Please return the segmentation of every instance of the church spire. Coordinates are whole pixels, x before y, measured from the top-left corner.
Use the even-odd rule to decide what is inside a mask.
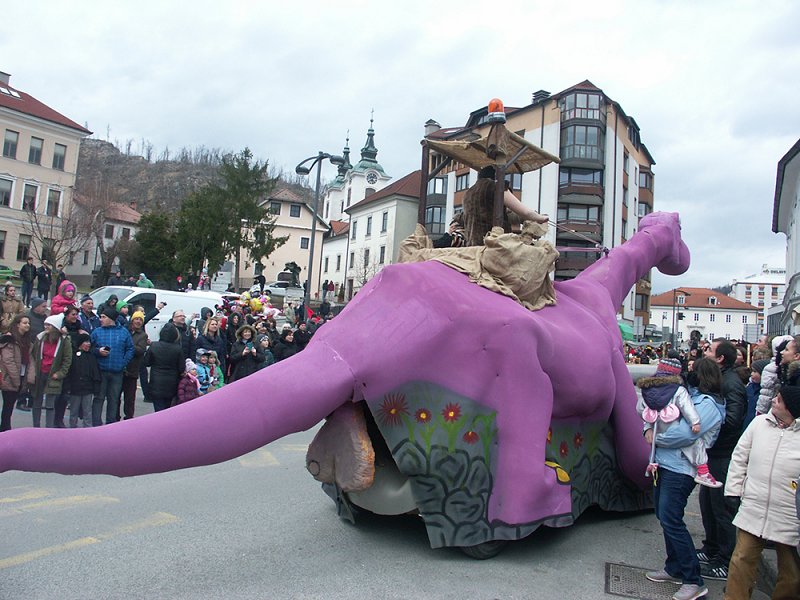
[[[338,172],[339,176],[344,177],[348,171],[352,169],[352,165],[350,162],[349,134],[349,129],[347,132],[346,143],[344,147],[342,155],[344,159],[344,163],[338,167]]]
[[[377,154],[378,150],[374,142],[374,131],[373,127],[374,113],[374,109],[371,111],[370,126],[367,133],[367,140],[365,145],[361,150],[361,163],[377,163]]]

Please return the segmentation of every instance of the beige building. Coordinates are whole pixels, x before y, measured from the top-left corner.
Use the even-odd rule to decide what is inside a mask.
[[[0,132],[3,136],[3,149],[0,158],[0,263],[18,271],[29,254],[38,260],[44,255],[54,262],[66,260],[73,249],[74,240],[63,232],[65,220],[71,215],[73,190],[76,176],[80,142],[91,132],[28,94],[10,85],[10,75],[0,72]]]
[[[301,267],[300,280],[301,285],[307,278],[307,270],[309,258],[313,213],[312,208],[297,194],[288,189],[283,188],[270,195],[264,202],[268,207],[269,212],[276,219],[276,225],[273,231],[273,237],[288,236],[288,240],[268,257],[262,260],[263,274],[267,282],[275,281],[287,262],[294,262]],[[314,263],[310,293],[312,299],[319,292],[323,236],[328,230],[328,224],[317,214],[314,248]],[[257,262],[244,251],[242,264],[236,265],[239,275],[240,287],[247,288],[253,283],[253,278],[259,274]]]

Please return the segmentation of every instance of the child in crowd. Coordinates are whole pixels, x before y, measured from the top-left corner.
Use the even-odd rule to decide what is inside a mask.
[[[199,385],[199,390],[201,394],[206,394],[211,383],[211,379],[209,365],[209,360],[208,351],[202,348],[197,350],[196,355],[196,365],[197,377]]]
[[[266,334],[261,334],[256,337],[258,345],[264,354],[264,360],[259,364],[259,369],[261,369],[274,364],[275,360],[274,356],[270,350],[270,337]]]
[[[220,388],[225,384],[223,372],[218,362],[218,357],[216,352],[212,350],[207,352],[208,356],[208,365],[210,380],[210,388],[212,391]]]
[[[68,306],[79,306],[76,297],[76,286],[68,280],[64,280],[60,285],[57,294],[51,299],[50,315],[55,315],[62,314]]]
[[[182,404],[198,397],[202,395],[199,389],[199,382],[197,376],[197,365],[190,359],[185,359],[185,371],[179,382],[178,386],[176,404]]]
[[[750,370],[750,378],[745,388],[747,397],[747,410],[742,430],[746,429],[749,424],[756,415],[756,409],[761,389],[761,377],[763,371],[770,361],[766,359],[753,361]]]
[[[654,428],[653,449],[647,471],[648,475],[654,473],[658,466],[654,461],[655,437],[659,432],[659,424],[662,430],[678,420],[682,416],[689,424],[693,433],[699,433],[701,429],[700,419],[692,400],[680,376],[682,365],[678,359],[670,357],[660,360],[654,376],[640,378],[637,383],[641,390],[644,404],[639,406],[646,430]],[[713,488],[718,488],[722,486],[709,471],[707,463],[706,446],[707,440],[715,440],[720,426],[716,426],[689,446],[680,449],[685,458],[697,469],[695,481],[702,485]]]
[[[65,381],[65,392],[69,394],[69,408],[70,412],[69,423],[70,428],[78,428],[79,414],[82,409],[82,427],[92,427],[92,411],[93,397],[99,394],[100,390],[101,376],[96,358],[91,351],[91,339],[89,334],[82,332],[77,335],[77,350],[73,357],[71,367]]]

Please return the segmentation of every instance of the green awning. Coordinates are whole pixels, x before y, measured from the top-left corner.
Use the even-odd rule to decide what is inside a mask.
[[[633,329],[630,325],[622,322],[617,322],[622,336],[623,341],[634,341],[635,337]]]

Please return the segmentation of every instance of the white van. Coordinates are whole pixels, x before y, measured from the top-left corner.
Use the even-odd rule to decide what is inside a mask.
[[[143,288],[132,286],[103,286],[89,293],[94,302],[95,310],[112,295],[116,295],[119,300],[125,300],[133,309],[133,305],[143,305],[146,314],[153,309],[161,302],[167,303],[161,312],[147,323],[145,329],[151,341],[158,341],[161,327],[171,319],[173,312],[183,309],[187,318],[187,323],[191,323],[193,313],[197,315],[194,320],[198,319],[202,308],[208,308],[216,313],[216,306],[223,304],[222,294],[211,291],[200,291],[182,292],[152,288]]]

